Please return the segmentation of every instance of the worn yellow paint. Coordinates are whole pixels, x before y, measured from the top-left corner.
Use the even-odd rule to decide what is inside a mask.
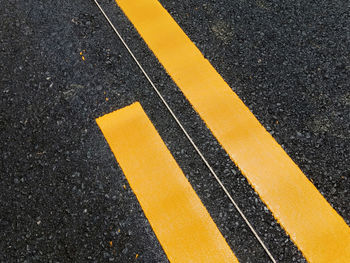
[[[286,231],[305,256],[308,261],[317,263],[328,262],[350,262],[350,230],[344,221],[323,197],[303,173],[259,122],[195,46],[158,1],[154,0],[115,0],[133,24],[163,66],[187,98],[215,136],[252,185]]]
[[[170,261],[182,263],[187,262],[238,262],[228,245],[193,189],[138,102],[130,106],[98,118],[97,122],[123,171],[143,210],[164,250]]]

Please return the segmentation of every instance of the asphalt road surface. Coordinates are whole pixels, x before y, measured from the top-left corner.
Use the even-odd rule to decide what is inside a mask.
[[[167,262],[167,258],[95,121],[100,116],[139,101],[232,249],[241,262],[269,262],[269,258],[249,230],[157,96],[92,0],[62,1],[2,0],[0,11],[0,216],[0,262]],[[348,0],[328,1],[168,1],[160,0],[162,4],[215,68],[340,215],[350,225],[350,73],[350,37]],[[306,262],[301,253],[277,223],[246,180],[221,147],[159,63],[114,1],[100,1],[110,17],[148,73],[262,238],[279,262]]]

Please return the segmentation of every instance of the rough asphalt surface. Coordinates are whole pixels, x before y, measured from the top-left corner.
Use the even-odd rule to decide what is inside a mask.
[[[1,0],[0,19],[0,222],[0,262],[168,262],[166,257],[126,180],[115,160],[95,122],[95,118],[135,102],[140,102],[238,258],[242,262],[270,262],[266,255],[183,135],[92,1],[37,1]],[[229,84],[344,219],[350,224],[350,162],[350,49],[350,39],[348,0],[330,1],[164,1],[160,1]],[[305,262],[301,254],[276,222],[247,182],[217,143],[143,42],[113,0],[104,0],[103,5],[111,18],[180,119],[279,262]]]

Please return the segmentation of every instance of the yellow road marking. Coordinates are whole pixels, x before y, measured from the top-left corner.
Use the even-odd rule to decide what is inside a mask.
[[[252,185],[294,242],[310,262],[349,262],[350,256],[350,230],[344,221],[327,202],[297,166],[258,121],[254,116],[200,52],[157,0],[115,0],[133,24],[158,59],[218,140]]]
[[[138,200],[166,254],[171,262],[238,262],[236,258],[198,197],[150,121],[139,103],[135,103],[127,107],[101,117],[96,120]]]

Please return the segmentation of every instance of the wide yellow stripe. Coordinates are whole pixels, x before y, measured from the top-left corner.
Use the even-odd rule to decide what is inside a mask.
[[[141,206],[163,248],[170,261],[182,263],[186,262],[238,262],[228,245],[193,189],[143,110],[139,103],[135,103],[130,106],[98,118],[97,122],[123,171]]]
[[[330,262],[350,262],[350,230],[344,221],[327,202],[297,166],[264,128],[195,46],[158,1],[154,0],[115,0],[133,24],[153,52],[218,140],[252,185],[286,231],[308,260],[315,263]]]

